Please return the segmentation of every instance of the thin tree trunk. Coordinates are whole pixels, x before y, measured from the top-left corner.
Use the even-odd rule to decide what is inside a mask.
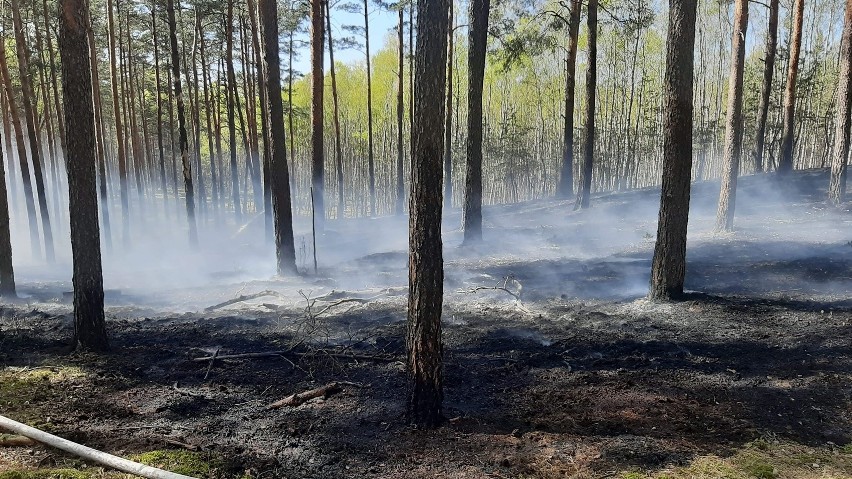
[[[13,20],[13,26],[16,42],[16,47],[20,77],[23,107],[27,124],[27,129],[34,176],[35,180],[45,249],[46,259],[50,262],[55,261],[55,252],[42,165],[41,151],[37,135],[38,125],[36,118],[34,96],[29,73],[29,61],[20,12],[17,0],[11,0]]]
[[[841,41],[840,70],[838,77],[838,89],[834,123],[835,129],[834,145],[832,150],[831,171],[829,190],[829,202],[833,204],[839,204],[844,201],[847,179],[847,163],[850,147],[850,111],[852,111],[852,1],[847,0],[845,11],[845,22]]]
[[[745,58],[745,47],[748,22],[748,0],[736,0],[735,9],[734,25],[731,49],[732,53],[731,68],[729,80],[727,114],[725,140],[725,154],[722,175],[721,189],[716,221],[716,231],[731,231],[733,227],[737,188],[737,180],[739,173],[743,134],[742,122],[743,88],[743,81]]]
[[[781,153],[777,172],[781,175],[785,175],[793,169],[794,142],[795,130],[796,85],[798,73],[798,66],[800,54],[804,8],[804,0],[794,0],[794,8],[787,81],[784,95],[783,116],[783,133],[781,143]]]
[[[90,27],[88,0],[60,0],[59,31],[59,45],[61,61],[65,119],[65,124],[74,128],[67,135],[69,202],[73,267],[75,341],[80,348],[97,351],[109,349],[104,316],[104,298],[98,215],[95,163],[95,128],[87,31]]]
[[[652,265],[649,297],[655,301],[682,297],[685,275],[687,227],[688,221],[692,164],[693,96],[694,48],[697,0],[670,0],[664,87],[663,124],[663,169],[658,229]]]
[[[364,0],[363,5],[366,60],[367,99],[368,141],[368,164],[370,203],[371,207],[370,211],[373,216],[377,215],[376,206],[375,169],[374,149],[373,126],[372,99],[372,80],[369,25],[369,0]]]
[[[482,100],[487,41],[490,0],[472,0],[470,10],[470,19],[468,65],[469,90],[468,95],[468,129],[466,170],[463,221],[463,243],[468,244],[480,241],[482,237],[482,169],[483,113]]]
[[[448,4],[448,40],[447,83],[445,113],[444,166],[444,209],[451,209],[453,206],[453,152],[452,148],[453,128],[453,83],[454,61],[454,37],[455,33],[454,8],[454,0],[450,0]],[[400,73],[400,83],[402,83],[402,76]],[[412,91],[409,95],[413,95]]]
[[[594,161],[595,142],[596,138],[595,121],[597,77],[597,18],[598,0],[589,0],[587,24],[588,28],[588,62],[586,82],[586,99],[585,124],[582,178],[581,189],[578,195],[575,209],[584,209],[589,207]]]
[[[770,0],[769,9],[769,19],[765,49],[766,49],[764,62],[763,79],[760,95],[760,100],[758,111],[757,126],[755,140],[755,149],[753,154],[755,173],[761,173],[764,169],[763,154],[766,136],[766,125],[772,88],[772,84],[775,66],[777,36],[778,24],[779,0]]]
[[[258,23],[258,16],[257,7],[254,0],[248,0],[249,19],[252,37],[252,46],[255,58],[258,97],[260,101],[262,148],[263,147],[262,159],[263,183],[263,198],[265,229],[268,238],[272,239],[275,235],[273,220],[271,182],[270,172],[271,156],[269,118],[266,79],[267,72],[263,57],[266,46],[262,44]],[[278,92],[280,97],[280,71],[278,72],[279,84]],[[278,52],[277,43],[278,39],[275,35],[276,47],[275,51]],[[277,27],[277,11],[276,13],[276,29]],[[286,151],[285,160],[283,164],[286,164]]]
[[[201,61],[202,78],[203,94],[205,109],[205,122],[207,133],[207,140],[210,159],[212,205],[218,222],[219,195],[220,197],[218,174],[216,166],[216,151],[214,148],[214,131],[212,126],[211,111],[213,107],[208,85],[210,84],[210,72],[207,61],[205,46],[204,33],[202,29],[200,16],[198,15],[196,25],[199,44],[199,50]],[[215,135],[219,135],[218,130]]]
[[[107,0],[106,6],[108,21],[108,34],[110,69],[113,110],[113,120],[115,125],[119,176],[119,183],[123,230],[123,241],[125,246],[130,245],[130,228],[129,201],[127,179],[127,155],[125,150],[124,135],[121,114],[120,96],[118,84],[119,80],[118,76],[116,54],[116,42],[115,23],[113,11],[112,0]]]
[[[578,44],[580,19],[582,0],[572,0],[568,29],[568,48],[566,58],[566,75],[563,143],[563,152],[560,179],[558,186],[558,197],[563,198],[569,198],[573,196],[574,171],[574,140],[573,135],[576,74],[576,61]]]
[[[329,4],[325,1],[326,21],[330,62],[330,74],[332,83],[333,115],[333,119],[335,131],[335,155],[338,190],[338,206],[337,219],[343,219],[345,215],[344,182],[343,171],[343,159],[341,143],[340,123],[339,116],[339,104],[334,57],[334,49],[332,35]],[[289,116],[290,125],[291,145],[293,140],[292,135],[292,115]],[[292,76],[292,52],[290,58],[290,68]],[[291,161],[295,161],[294,160],[291,148]],[[289,95],[293,95],[290,91]]]
[[[404,16],[401,4],[398,8],[398,61],[397,84],[397,103],[396,107],[397,121],[397,153],[396,176],[396,206],[395,210],[397,215],[402,215],[404,208],[404,135],[403,127],[404,123],[404,96],[403,91],[405,82],[404,78]]]
[[[12,125],[15,132],[15,142],[22,180],[29,227],[31,252],[34,258],[41,259],[41,250],[36,205],[31,179],[29,164],[27,155],[23,129],[14,97],[14,92],[8,67],[7,57],[4,48],[0,48],[0,71],[2,77]]]
[[[192,178],[188,147],[187,132],[185,122],[185,115],[180,76],[179,56],[176,32],[176,24],[174,6],[174,0],[168,0],[166,5],[167,11],[170,37],[172,68],[172,73],[174,84],[174,95],[176,100],[178,120],[179,138],[179,145],[182,164],[185,193],[185,200],[189,230],[189,240],[191,245],[196,246],[198,241]]]
[[[325,217],[324,196],[324,160],[323,137],[323,113],[324,67],[323,59],[324,55],[324,10],[323,6],[324,0],[311,0],[311,132],[312,164],[312,185],[314,193],[314,215],[318,218],[317,226],[319,230],[323,230]]]
[[[112,239],[107,186],[106,150],[104,138],[103,114],[98,66],[98,61],[93,29],[88,27],[87,33],[89,50],[91,62],[94,105],[96,144],[96,152],[99,174],[99,201],[101,220],[103,225],[102,238],[108,253],[112,250]]]
[[[229,133],[230,167],[231,173],[232,198],[234,206],[236,220],[238,224],[242,222],[242,215],[239,190],[239,175],[237,163],[235,112],[232,89],[235,89],[235,76],[233,62],[233,16],[234,0],[228,0],[225,34],[226,40],[225,61],[227,68],[227,114]]]
[[[443,286],[443,266],[441,232],[442,208],[442,169],[444,146],[444,110],[446,78],[448,26],[448,0],[419,0],[418,5],[418,17],[421,21],[418,36],[414,69],[418,80],[414,107],[412,137],[413,156],[409,205],[410,216],[409,233],[409,287],[407,341],[407,369],[410,390],[407,411],[407,421],[423,428],[437,427],[442,418],[443,387],[441,321]],[[487,17],[487,0],[484,9]]]
[[[9,204],[6,186],[6,175],[4,163],[2,156],[0,156],[0,297],[5,298],[14,298],[16,295],[16,290],[12,257],[11,231],[10,224]]]

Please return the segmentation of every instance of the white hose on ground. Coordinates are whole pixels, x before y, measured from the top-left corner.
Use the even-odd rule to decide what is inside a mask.
[[[127,473],[150,479],[195,479],[190,476],[174,473],[138,463],[84,446],[26,425],[0,415],[0,429],[4,429],[16,434],[27,437],[40,443],[51,446],[89,461]]]

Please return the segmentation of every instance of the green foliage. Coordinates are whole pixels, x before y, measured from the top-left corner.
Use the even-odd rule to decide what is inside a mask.
[[[218,461],[211,460],[200,453],[182,450],[156,450],[137,455],[132,458],[135,461],[148,465],[181,474],[197,477],[206,477],[210,475],[213,470],[219,467]]]

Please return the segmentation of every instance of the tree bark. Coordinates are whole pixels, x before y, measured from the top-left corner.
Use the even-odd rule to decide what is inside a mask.
[[[598,0],[589,0],[587,24],[588,28],[588,62],[586,84],[586,97],[587,105],[585,113],[585,125],[582,178],[581,189],[578,195],[575,209],[583,209],[588,208],[590,201],[590,195],[594,162],[595,134],[595,119],[597,76],[597,18]]]
[[[733,228],[737,189],[737,179],[739,174],[743,135],[743,119],[742,115],[743,97],[743,81],[745,58],[745,47],[748,23],[748,0],[735,0],[735,12],[731,51],[732,51],[731,69],[729,78],[724,160],[720,196],[715,227],[717,231],[731,231]]]
[[[104,298],[99,229],[95,161],[95,127],[87,30],[90,28],[88,0],[60,0],[59,45],[62,75],[65,122],[69,129],[66,135],[67,140],[69,199],[73,268],[75,336],[78,347],[101,352],[109,348],[104,317]]]
[[[463,243],[468,244],[480,241],[482,237],[482,161],[483,123],[482,102],[490,0],[471,0],[470,19],[468,65],[469,70],[468,121],[467,155],[463,220]]]
[[[755,148],[753,156],[755,172],[760,173],[764,171],[763,155],[766,131],[766,125],[770,101],[775,64],[778,23],[779,0],[770,0],[769,9],[769,20],[765,48],[766,50],[765,55],[763,75],[763,81],[760,94],[760,101],[758,109],[757,127],[755,139]]]
[[[783,132],[781,144],[781,155],[779,160],[778,171],[779,175],[787,175],[793,168],[793,163],[795,128],[796,86],[801,45],[804,4],[804,0],[794,0],[793,24],[792,29],[787,80],[784,96],[783,112]]]
[[[16,49],[19,69],[22,94],[22,102],[26,120],[29,144],[41,220],[46,259],[50,262],[55,261],[55,252],[43,171],[41,150],[37,134],[38,130],[38,123],[36,117],[34,95],[30,75],[29,60],[24,35],[18,0],[11,0],[10,4],[12,8],[13,26],[16,42]]]
[[[102,239],[108,253],[112,250],[112,239],[108,191],[107,192],[108,174],[106,164],[106,150],[104,136],[103,116],[97,54],[93,29],[88,27],[89,56],[91,63],[94,104],[96,147],[96,153],[99,175],[98,179],[101,221],[103,226]]]
[[[652,265],[649,297],[654,301],[682,297],[685,273],[686,249],[692,162],[693,98],[693,67],[697,0],[670,0],[664,90],[663,129],[663,170],[658,229]]]
[[[409,205],[409,282],[407,348],[407,370],[410,388],[407,411],[407,418],[410,423],[425,428],[437,427],[442,418],[443,389],[441,319],[443,284],[443,267],[441,229],[442,207],[442,168],[444,148],[444,99],[446,80],[448,24],[448,0],[420,0],[417,5],[420,22],[414,68],[418,83],[414,101],[412,140],[413,156]]]
[[[235,213],[235,217],[238,224],[242,222],[242,215],[239,188],[239,174],[237,164],[237,152],[236,133],[234,100],[232,96],[232,89],[235,89],[235,76],[233,62],[233,38],[234,34],[233,25],[233,16],[234,0],[228,0],[225,30],[226,43],[225,54],[225,61],[227,69],[227,84],[226,89],[228,98],[227,103],[227,115],[229,134],[230,163],[231,177],[232,197]]]
[[[291,197],[287,159],[287,144],[285,135],[284,114],[281,91],[277,9],[275,0],[259,0],[258,5],[264,40],[264,54],[267,98],[271,139],[270,145],[271,161],[270,167],[271,195],[275,232],[275,239],[278,274],[297,274],[292,219]]]
[[[0,297],[5,298],[14,298],[16,295],[16,291],[12,258],[12,251],[10,221],[8,196],[6,186],[6,174],[2,153],[0,153]]]
[[[566,76],[563,145],[563,153],[558,193],[559,198],[569,198],[573,196],[573,189],[574,177],[573,173],[574,165],[574,155],[573,151],[574,143],[573,133],[574,127],[574,114],[576,71],[576,62],[579,34],[580,16],[582,5],[582,0],[572,0],[568,29],[569,40],[566,58]]]
[[[182,165],[185,193],[185,201],[189,231],[189,240],[191,245],[195,246],[198,242],[197,228],[195,216],[195,210],[193,184],[188,148],[188,144],[183,96],[180,75],[180,66],[178,46],[176,32],[176,26],[174,0],[167,0],[166,6],[169,26],[174,94],[177,108],[179,144]]]
[[[852,109],[852,0],[846,0],[845,19],[841,42],[840,69],[838,80],[838,90],[835,111],[835,134],[831,164],[831,175],[829,189],[829,202],[836,205],[844,201],[847,179],[847,163],[850,147],[850,113]]]
[[[325,218],[324,195],[324,155],[323,126],[324,58],[324,0],[311,0],[311,93],[311,125],[312,185],[314,193],[314,215],[317,220],[317,228],[322,230]]]

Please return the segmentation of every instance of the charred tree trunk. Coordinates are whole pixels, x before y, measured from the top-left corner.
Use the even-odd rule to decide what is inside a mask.
[[[196,245],[198,241],[194,199],[193,183],[189,156],[185,112],[180,75],[179,53],[176,32],[176,25],[174,5],[174,0],[168,0],[166,5],[168,20],[171,51],[172,70],[174,94],[177,108],[179,144],[182,165],[185,193],[185,201],[189,231],[189,240],[191,245]]]
[[[271,138],[271,157],[270,172],[272,203],[275,231],[275,239],[278,274],[297,274],[293,231],[291,199],[287,161],[287,144],[285,135],[284,114],[281,91],[277,9],[275,0],[259,0],[258,4],[263,36],[266,84],[269,119]]]
[[[573,134],[574,126],[574,111],[576,75],[576,60],[578,45],[580,18],[582,0],[572,0],[568,29],[568,48],[566,58],[566,75],[563,144],[563,153],[560,177],[557,194],[561,198],[569,198],[573,196],[574,142]]]
[[[581,188],[576,201],[575,210],[588,208],[590,201],[590,197],[594,160],[594,152],[596,135],[595,126],[596,93],[597,69],[597,18],[598,0],[589,0],[587,24],[588,28],[588,67],[586,81],[586,97],[587,105],[585,113],[585,124],[582,178]]]
[[[256,67],[257,93],[260,102],[261,124],[260,131],[263,151],[262,152],[263,205],[265,229],[268,238],[274,238],[275,234],[273,215],[271,184],[272,180],[270,176],[271,154],[271,133],[269,125],[268,97],[269,91],[266,85],[268,81],[266,68],[263,58],[264,53],[261,49],[266,47],[261,40],[258,24],[258,12],[255,0],[248,0],[248,7],[252,38],[252,45]],[[280,95],[280,71],[277,72],[279,97]],[[276,45],[275,53],[278,53],[277,40],[277,33],[275,37]],[[277,27],[277,11],[276,13],[276,29]],[[286,154],[284,164],[286,164]]]
[[[419,0],[418,5],[418,17],[420,21],[414,67],[418,83],[414,101],[414,125],[412,130],[413,154],[409,208],[409,284],[407,346],[407,370],[410,388],[407,412],[407,421],[420,427],[429,428],[437,426],[442,418],[443,386],[441,320],[443,285],[443,268],[441,230],[442,208],[442,175],[444,128],[444,96],[446,80],[448,24],[448,0]],[[487,0],[484,5],[487,19]]]
[[[769,20],[765,48],[766,50],[765,55],[763,75],[763,81],[760,94],[760,101],[758,109],[757,128],[755,139],[755,148],[753,156],[754,161],[755,173],[761,173],[764,169],[763,154],[765,142],[766,128],[775,65],[779,7],[779,0],[770,0],[769,9]]]
[[[663,170],[658,228],[652,266],[649,297],[653,300],[673,299],[682,296],[685,276],[686,247],[692,163],[693,97],[694,46],[697,0],[670,0],[664,89],[663,124]]]
[[[324,193],[323,106],[324,80],[324,66],[323,62],[324,52],[324,0],[311,0],[311,89],[312,93],[311,100],[311,126],[312,170],[312,184],[314,195],[314,214],[317,219],[317,227],[322,230],[325,218]]]
[[[841,43],[841,55],[835,118],[835,136],[832,154],[831,175],[829,189],[829,201],[833,204],[839,204],[844,201],[847,179],[847,160],[850,148],[850,111],[852,111],[852,1],[847,0],[845,11],[845,20]]]
[[[737,188],[737,179],[739,174],[743,135],[743,120],[742,116],[743,96],[743,81],[745,57],[745,47],[748,23],[748,0],[736,0],[735,7],[734,28],[732,39],[732,52],[731,69],[729,78],[727,114],[725,140],[725,151],[720,196],[716,220],[716,231],[731,231],[733,227]]]
[[[487,41],[490,0],[471,0],[468,63],[469,73],[468,116],[467,154],[463,220],[463,243],[468,244],[480,241],[482,237],[482,158],[483,124],[482,99]]]
[[[74,296],[75,338],[78,347],[101,352],[109,348],[104,317],[104,298],[98,215],[95,161],[95,128],[87,31],[89,24],[89,11],[88,0],[60,0],[59,43],[62,74],[65,125],[74,130],[67,132],[68,173]]]
[[[29,59],[25,41],[22,21],[18,4],[18,0],[11,0],[10,4],[12,8],[13,26],[16,42],[16,49],[19,69],[22,94],[22,102],[26,120],[29,144],[40,214],[46,259],[50,262],[55,261],[55,253],[45,184],[40,146],[37,134],[38,130],[38,123],[36,117],[34,94],[30,77]]]
[[[784,92],[783,117],[783,131],[781,143],[781,152],[778,169],[779,175],[787,175],[793,168],[793,164],[795,128],[796,86],[801,45],[802,30],[804,7],[804,0],[794,0],[794,8],[789,61],[786,87]]]

